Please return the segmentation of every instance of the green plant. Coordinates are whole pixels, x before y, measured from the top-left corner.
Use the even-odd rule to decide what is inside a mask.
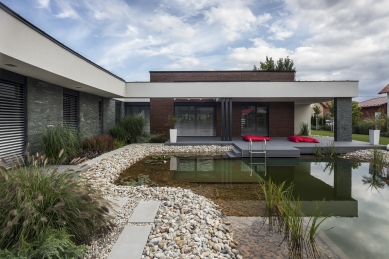
[[[71,128],[65,126],[61,124],[59,124],[54,127],[49,127],[44,130],[42,134],[42,142],[43,152],[48,159],[49,163],[56,164],[66,163],[69,162],[70,158],[76,154],[80,150],[81,144],[81,135],[78,130]],[[62,152],[62,155],[59,154]]]
[[[170,127],[172,129],[174,129],[175,125],[182,119],[172,116],[173,115],[169,115],[167,118],[167,122],[166,125]]]
[[[58,229],[63,229],[72,236],[71,240],[77,244],[88,242],[93,235],[110,231],[116,225],[111,221],[112,217],[109,214],[110,203],[104,199],[100,191],[93,189],[91,185],[75,178],[75,173],[66,171],[60,173],[45,167],[36,166],[47,161],[44,155],[34,159],[26,153],[29,163],[23,161],[9,169],[0,166],[0,219],[0,249],[7,249],[15,253],[26,242],[32,242],[49,228]]]
[[[315,147],[314,155],[317,157],[322,157],[322,155],[321,150],[322,150],[321,146],[320,146],[316,144]]]
[[[115,139],[114,145],[114,149],[116,149],[126,146],[126,143],[124,141],[116,140]]]
[[[327,149],[328,149],[327,156],[333,158],[335,157],[337,153],[336,154],[335,144],[334,146],[334,141],[332,141],[331,144],[328,144]]]
[[[157,134],[153,136],[150,139],[150,143],[164,143],[170,139],[170,137],[168,135],[164,134]]]
[[[142,135],[145,127],[146,125],[146,121],[143,117],[139,116],[127,116],[123,118],[122,118],[117,125],[109,130],[109,134],[114,138],[117,140],[126,142],[127,143],[136,143],[138,137]]]
[[[105,135],[100,135],[89,137],[83,140],[82,145],[82,149],[87,150],[99,150],[103,152],[103,153],[111,151],[115,148],[115,141],[113,137],[107,134],[103,134]]]
[[[300,131],[298,135],[307,136],[309,136],[309,125],[307,123],[303,122],[301,122],[300,125]]]
[[[86,245],[75,245],[71,240],[71,236],[63,229],[55,229],[48,227],[43,233],[35,238],[36,239],[29,242],[24,242],[16,254],[8,250],[0,250],[0,258],[15,259],[43,259],[41,258],[52,259],[82,258],[85,254],[87,247]]]

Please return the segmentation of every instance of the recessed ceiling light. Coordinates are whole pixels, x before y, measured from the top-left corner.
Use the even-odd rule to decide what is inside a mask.
[[[13,67],[18,67],[16,65],[12,64],[5,64],[6,66]]]

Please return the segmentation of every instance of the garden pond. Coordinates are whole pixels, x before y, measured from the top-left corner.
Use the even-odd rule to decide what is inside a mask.
[[[369,163],[361,163],[349,160],[339,159],[316,161],[311,157],[304,157],[297,159],[231,159],[221,156],[210,157],[204,156],[177,155],[171,156],[161,155],[145,158],[137,162],[121,174],[116,184],[134,185],[141,184],[187,188],[214,201],[218,205],[226,219],[231,222],[231,227],[234,233],[234,239],[240,242],[239,250],[245,258],[288,258],[288,253],[285,245],[280,245],[283,240],[283,236],[268,230],[264,224],[265,207],[264,200],[257,197],[262,195],[258,182],[262,180],[271,180],[277,183],[285,182],[286,187],[293,184],[293,196],[302,200],[302,210],[305,215],[310,216],[314,210],[317,204],[322,204],[320,208],[323,216],[331,216],[319,227],[323,231],[319,236],[318,244],[325,258],[389,258],[389,204],[387,200],[389,196],[389,181],[387,177],[387,167],[378,173],[372,169]]]

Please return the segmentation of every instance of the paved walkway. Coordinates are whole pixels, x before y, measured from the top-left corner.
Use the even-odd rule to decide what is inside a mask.
[[[140,259],[152,228],[151,223],[153,223],[160,205],[162,203],[159,201],[141,201],[134,210],[128,222],[131,224],[144,223],[147,225],[127,225],[123,230],[108,257],[108,259]]]

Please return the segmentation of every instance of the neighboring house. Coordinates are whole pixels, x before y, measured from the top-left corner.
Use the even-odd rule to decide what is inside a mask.
[[[312,107],[311,112],[311,116],[314,116],[314,112],[313,107],[315,105],[319,106],[321,110],[321,114],[320,112],[319,117],[325,117],[330,111],[329,107],[330,103],[331,102],[319,102],[321,103],[316,103],[312,104],[311,109]]]
[[[267,135],[271,137],[284,137],[298,133],[301,122],[310,123],[310,103],[334,101],[335,111],[335,141],[351,141],[351,109],[352,97],[358,96],[358,81],[294,81],[294,72],[242,71],[150,71],[150,82],[127,82],[67,47],[33,25],[0,2],[0,84],[0,157],[23,153],[26,144],[30,143],[30,151],[34,152],[38,150],[40,142],[40,133],[47,127],[63,123],[76,127],[90,134],[106,133],[122,116],[132,114],[141,114],[148,120],[150,132],[167,132],[166,120],[169,114],[182,119],[177,126],[179,136],[219,136],[222,141],[248,134]]]
[[[366,119],[370,117],[375,116],[377,112],[381,112],[381,114],[386,114],[387,108],[387,98],[385,97],[376,97],[378,98],[374,98],[361,102],[358,103],[358,106],[361,107],[361,113],[362,111],[361,119]]]

